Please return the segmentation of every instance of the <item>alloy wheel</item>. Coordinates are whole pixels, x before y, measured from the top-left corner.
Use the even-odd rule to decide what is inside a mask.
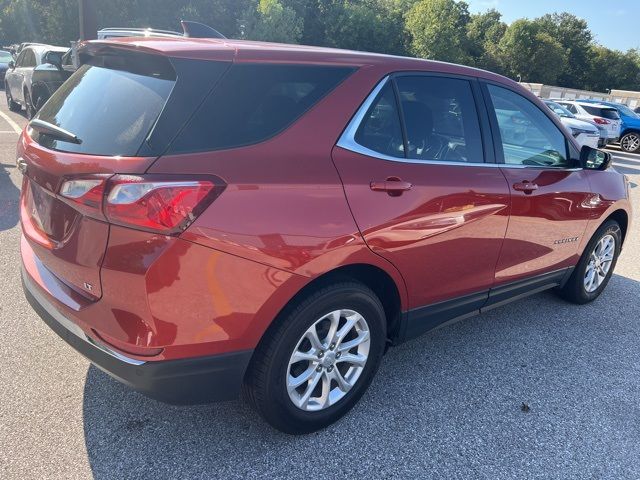
[[[306,411],[317,411],[325,409],[335,404],[347,395],[359,379],[368,360],[371,340],[369,327],[364,317],[354,310],[343,309],[333,311],[314,322],[300,338],[290,358],[287,369],[286,385],[290,400],[299,408]]]
[[[640,135],[635,133],[631,133],[624,136],[621,141],[621,145],[622,149],[628,152],[635,152],[640,149]]]
[[[612,234],[606,234],[599,240],[591,254],[587,266],[584,279],[584,287],[587,292],[591,293],[598,289],[605,279],[611,267],[614,258],[616,242]]]

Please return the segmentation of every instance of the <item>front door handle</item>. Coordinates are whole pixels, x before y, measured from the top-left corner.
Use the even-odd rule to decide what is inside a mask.
[[[411,189],[413,185],[409,182],[403,181],[398,177],[389,177],[384,181],[370,181],[370,187],[372,191],[376,191],[387,192],[391,196],[400,196],[403,192]]]
[[[517,191],[521,191],[525,193],[525,194],[529,194],[538,189],[539,188],[537,184],[533,182],[527,181],[524,181],[513,184],[513,189]]]

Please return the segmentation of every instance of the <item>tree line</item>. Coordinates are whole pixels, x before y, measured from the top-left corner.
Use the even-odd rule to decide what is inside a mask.
[[[176,30],[180,19],[196,20],[211,25],[230,38],[235,38],[316,45],[420,57],[464,64],[486,69],[526,82],[542,83],[604,92],[608,89],[640,90],[640,51],[634,48],[625,52],[610,49],[598,44],[585,21],[567,12],[549,14],[533,19],[519,19],[507,26],[496,9],[472,15],[465,1],[447,0],[95,0],[99,26],[151,27]],[[0,0],[0,42],[5,44],[28,41],[67,45],[78,37],[78,0]]]

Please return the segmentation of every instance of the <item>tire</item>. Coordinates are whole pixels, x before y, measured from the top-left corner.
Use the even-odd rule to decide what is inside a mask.
[[[21,106],[13,100],[8,84],[5,81],[5,93],[6,95],[7,105],[10,111],[14,112],[18,112],[21,110]]]
[[[640,153],[640,133],[636,132],[629,132],[623,136],[620,140],[620,145],[622,150],[629,153]]]
[[[614,271],[620,251],[622,240],[622,234],[619,224],[612,220],[608,220],[598,228],[589,242],[567,283],[561,288],[557,290],[558,294],[567,301],[578,304],[586,304],[596,299],[605,289]],[[598,258],[597,265],[606,265],[600,261],[604,256],[598,254],[597,247],[602,252],[601,243],[607,238],[612,238],[614,242],[611,252],[612,257],[604,275],[597,274],[604,271],[594,264],[594,256]],[[593,283],[589,283],[587,276],[589,272],[593,272]]]
[[[351,281],[344,281],[320,289],[308,295],[283,314],[267,332],[255,352],[249,367],[244,386],[245,396],[262,417],[274,428],[289,434],[303,434],[319,430],[335,422],[352,409],[369,386],[379,366],[386,345],[386,321],[383,307],[376,295],[364,285]],[[329,343],[327,329],[335,322],[338,332],[333,336],[336,340],[348,321],[354,322],[356,318],[362,318],[347,333],[341,340]],[[313,335],[308,333],[313,329],[322,346],[316,350],[310,340]],[[308,357],[294,364],[294,353]],[[293,388],[292,383],[308,376],[308,380]],[[344,359],[357,357],[360,367]],[[336,379],[338,374],[347,384],[340,387]],[[357,329],[358,325],[368,328],[368,338],[364,329]],[[347,349],[349,344],[356,344],[353,348]]]
[[[27,89],[24,92],[26,115],[28,119],[32,119],[35,115],[36,111],[35,107],[33,105],[31,97]]]

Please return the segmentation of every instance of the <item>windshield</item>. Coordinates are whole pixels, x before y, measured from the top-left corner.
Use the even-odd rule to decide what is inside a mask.
[[[13,57],[10,52],[4,51],[0,51],[0,63],[7,63],[13,60]]]
[[[561,105],[555,102],[549,101],[545,101],[545,104],[555,113],[559,116],[561,117],[568,118],[573,118],[575,117],[571,112]]]

